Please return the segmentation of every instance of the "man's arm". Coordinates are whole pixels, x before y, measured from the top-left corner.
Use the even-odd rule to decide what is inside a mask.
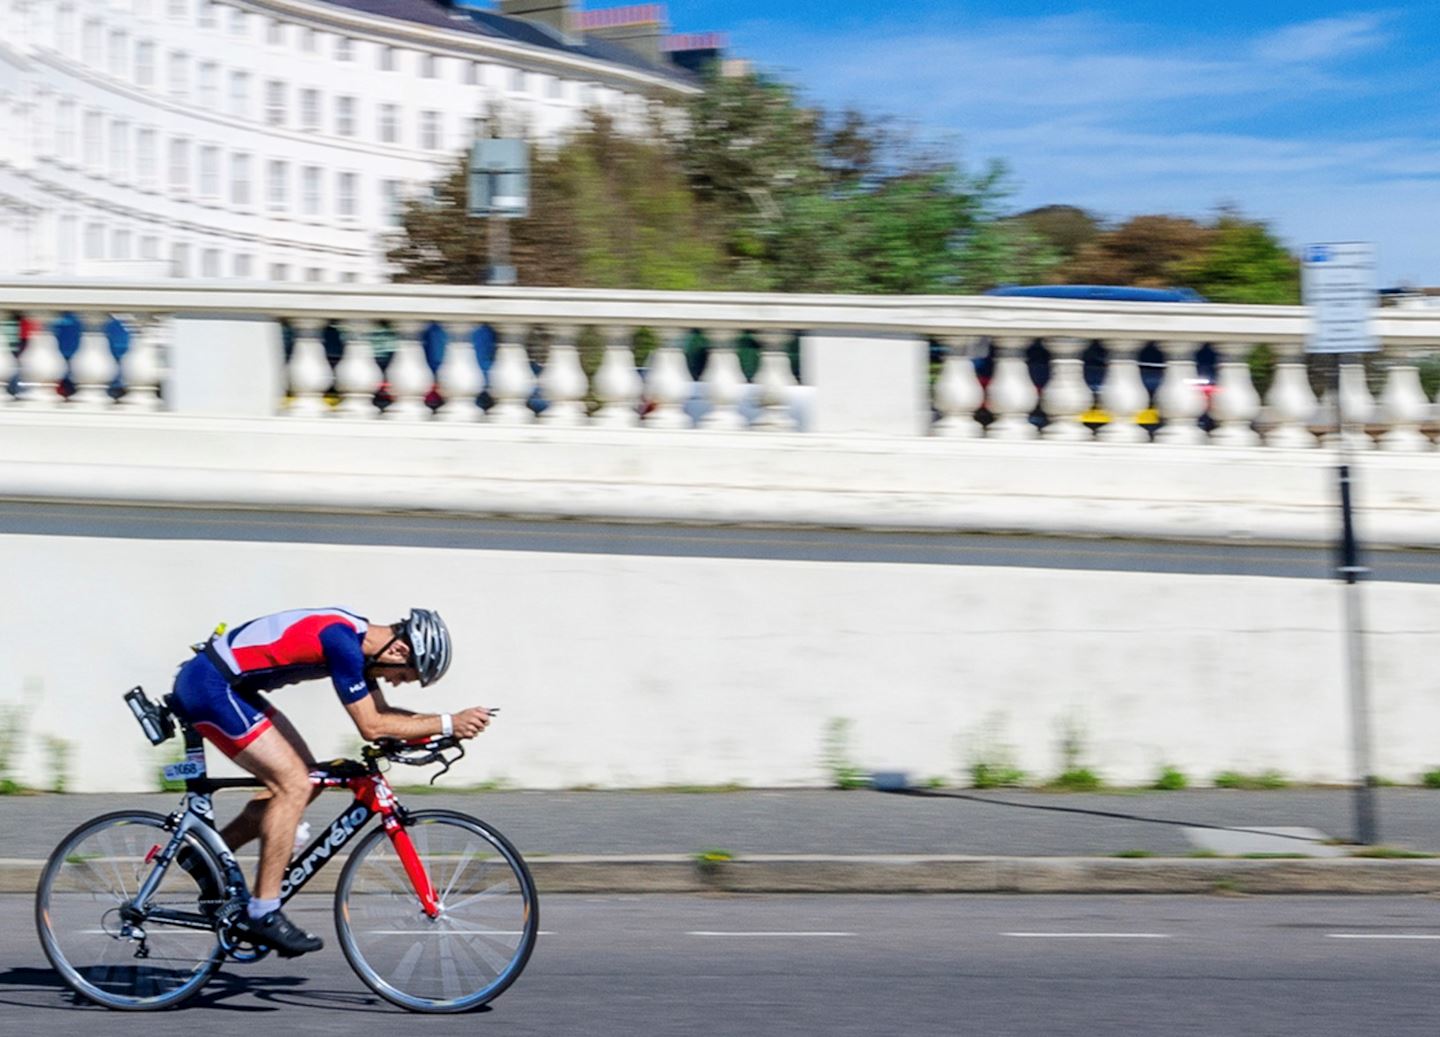
[[[444,734],[442,715],[384,711],[378,708],[374,693],[345,706],[362,737],[368,741],[386,737],[405,739],[436,737]],[[472,707],[453,714],[451,718],[453,734],[461,738],[471,738],[485,730],[489,721],[489,713],[482,708]]]
[[[377,710],[382,713],[389,713],[407,716],[418,716],[414,711],[395,706],[389,704],[381,689],[378,685],[372,685],[370,689],[370,697],[374,699]]]

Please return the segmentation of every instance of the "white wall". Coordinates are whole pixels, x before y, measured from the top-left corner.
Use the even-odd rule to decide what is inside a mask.
[[[522,786],[821,783],[823,729],[833,717],[853,718],[855,761],[866,768],[903,767],[918,777],[959,777],[969,754],[1002,741],[1032,774],[1054,774],[1062,725],[1079,724],[1087,761],[1112,781],[1144,782],[1166,761],[1200,778],[1223,768],[1277,768],[1299,779],[1342,780],[1350,776],[1337,588],[1319,580],[922,565],[54,536],[0,534],[0,564],[10,588],[0,600],[0,702],[30,706],[27,780],[48,781],[38,737],[57,734],[78,744],[74,787],[91,790],[148,788],[156,759],[119,698],[132,683],[166,691],[175,666],[213,625],[284,607],[338,604],[386,621],[414,604],[440,608],[459,640],[455,666],[440,687],[395,696],[415,708],[501,705],[504,713],[453,776],[454,784],[499,777]],[[1432,664],[1440,585],[1376,584],[1365,588],[1371,620],[1378,773],[1402,779],[1439,763],[1440,700]],[[328,686],[285,688],[274,695],[323,755],[352,749],[356,738]]]

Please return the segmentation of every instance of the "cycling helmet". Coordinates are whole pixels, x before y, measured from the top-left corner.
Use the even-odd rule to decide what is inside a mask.
[[[411,647],[413,664],[419,675],[420,685],[426,686],[442,677],[448,670],[451,660],[451,642],[449,630],[437,611],[416,608],[411,610],[407,619],[403,621],[403,635]]]

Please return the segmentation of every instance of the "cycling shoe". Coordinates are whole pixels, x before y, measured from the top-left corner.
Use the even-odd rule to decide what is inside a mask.
[[[273,949],[280,957],[289,958],[319,950],[324,946],[321,939],[295,925],[280,911],[276,910],[258,919],[242,918],[237,928],[248,936],[257,944],[263,944]]]

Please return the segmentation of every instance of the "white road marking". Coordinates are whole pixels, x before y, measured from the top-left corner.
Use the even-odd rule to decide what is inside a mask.
[[[686,935],[701,937],[852,937],[857,935],[853,932],[831,931],[687,931]]]
[[[368,934],[378,935],[433,936],[437,937],[444,936],[510,936],[517,937],[525,935],[523,931],[460,930],[416,929],[367,929],[362,931]],[[536,935],[554,935],[553,931],[543,931],[538,931]]]
[[[1440,940],[1440,934],[1376,934],[1354,933],[1327,933],[1327,938],[1358,940]]]
[[[1171,934],[1147,933],[1100,932],[1004,932],[999,935],[1009,937],[1028,938],[1063,939],[1069,938],[1090,939],[1169,939]]]

